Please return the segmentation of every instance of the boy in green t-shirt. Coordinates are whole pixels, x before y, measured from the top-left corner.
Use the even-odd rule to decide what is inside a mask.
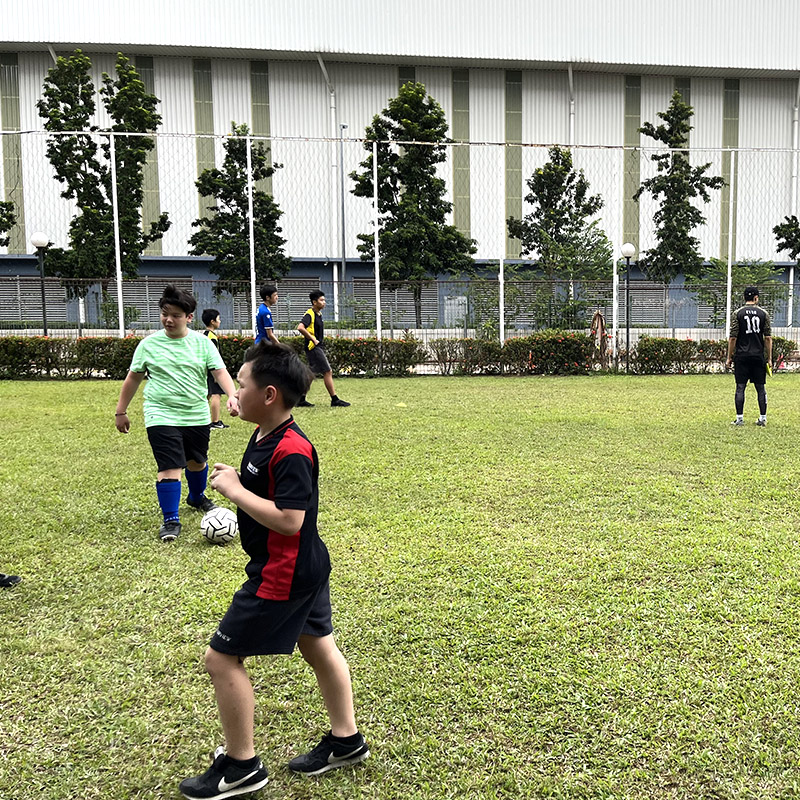
[[[236,389],[218,351],[207,338],[189,328],[196,305],[194,296],[169,284],[159,302],[163,330],[144,338],[135,350],[128,374],[123,383],[115,415],[116,428],[123,434],[131,431],[127,408],[143,379],[148,378],[144,391],[144,407],[145,427],[158,468],[156,490],[164,521],[158,535],[162,541],[175,541],[181,530],[179,511],[181,492],[181,472],[185,467],[188,490],[187,505],[205,512],[214,508],[215,504],[205,496],[208,470],[207,462],[210,416],[207,400],[207,371],[211,373],[228,397],[227,409],[232,416],[238,415],[238,403],[235,397]]]

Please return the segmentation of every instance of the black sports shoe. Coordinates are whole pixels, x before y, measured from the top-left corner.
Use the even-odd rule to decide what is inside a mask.
[[[300,401],[296,404],[297,406],[298,407],[314,407],[315,404],[313,404],[309,402],[304,397],[300,399]]]
[[[757,419],[756,425],[762,427],[766,427],[766,420],[763,420],[759,419],[758,421]]]
[[[366,759],[370,754],[369,748],[363,736],[360,736],[360,742],[354,745],[343,744],[336,740],[330,732],[324,736],[319,744],[309,752],[293,759],[289,762],[288,766],[291,771],[308,776],[319,775],[336,768],[358,764]]]
[[[231,427],[220,420],[219,419],[218,421],[210,423],[210,429],[226,429]]]
[[[204,495],[202,495],[199,501],[192,501],[188,496],[186,499],[186,503],[191,507],[202,511],[206,513],[218,507],[215,503]]]
[[[21,579],[19,576],[0,573],[0,588],[9,588],[14,586],[20,583]]]
[[[170,520],[163,524],[159,532],[159,537],[161,541],[173,541],[177,539],[181,531],[182,526],[180,522],[176,520]]]
[[[349,407],[351,404],[348,402],[342,400],[336,396],[331,399],[331,407]]]
[[[268,783],[268,774],[259,758],[254,767],[244,768],[237,766],[225,754],[220,754],[215,759],[210,768],[202,775],[186,779],[180,783],[179,790],[189,800],[219,800],[257,791]]]

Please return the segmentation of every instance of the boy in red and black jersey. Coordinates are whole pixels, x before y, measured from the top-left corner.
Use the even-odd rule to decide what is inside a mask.
[[[254,693],[243,663],[251,655],[291,653],[295,645],[314,670],[330,719],[330,731],[315,748],[289,762],[291,771],[315,776],[334,768],[359,763],[369,755],[367,744],[355,725],[349,667],[333,638],[329,592],[330,559],[317,530],[319,464],[315,449],[291,417],[291,409],[308,389],[313,376],[290,347],[263,340],[248,350],[238,376],[239,417],[259,424],[248,444],[238,473],[231,465],[215,464],[210,485],[237,505],[242,544],[250,559],[246,567],[247,578],[213,635],[205,659],[213,682],[227,747],[204,774],[181,782],[180,789],[186,798],[212,800],[255,791],[267,783],[267,772],[254,750]]]

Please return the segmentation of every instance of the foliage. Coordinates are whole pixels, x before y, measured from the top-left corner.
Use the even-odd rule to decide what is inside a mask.
[[[441,375],[496,375],[501,373],[503,362],[503,348],[499,341],[482,338],[474,339],[467,338],[463,339],[440,339],[432,340],[428,346]]]
[[[509,235],[521,241],[523,255],[535,255],[538,259],[536,265],[539,271],[551,279],[561,278],[571,280],[607,277],[612,267],[612,250],[610,241],[597,222],[588,222],[604,205],[600,195],[589,195],[589,183],[583,171],[574,169],[570,150],[556,146],[549,149],[550,160],[543,166],[537,169],[527,181],[530,192],[524,199],[532,206],[532,211],[521,220],[512,217],[507,220]]]
[[[742,304],[743,291],[747,286],[754,285],[760,287],[759,304],[774,315],[777,309],[776,305],[785,286],[781,281],[772,261],[751,260],[738,262],[731,265],[732,285],[732,311]],[[711,307],[712,311],[709,322],[713,327],[725,325],[725,313],[727,306],[727,261],[712,257],[699,274],[687,276],[686,285],[694,289],[700,302]]]
[[[253,224],[256,278],[258,282],[280,279],[287,274],[291,266],[291,259],[284,254],[283,247],[286,241],[280,234],[282,230],[278,224],[282,212],[272,195],[256,187],[257,182],[271,177],[282,164],[270,164],[270,149],[261,142],[253,143],[249,138],[248,125],[232,123],[231,135],[223,145],[225,156],[221,168],[207,169],[198,178],[196,185],[202,196],[216,199],[216,203],[208,207],[212,215],[194,220],[192,226],[199,229],[189,239],[192,255],[206,255],[214,257],[214,271],[218,277],[216,292],[230,290],[231,286],[250,279],[250,248],[247,159],[247,148],[251,148],[251,175],[253,186]]]
[[[783,223],[776,225],[773,229],[777,242],[778,251],[788,251],[789,258],[793,260],[797,260],[800,249],[800,223],[796,215],[786,216]]]
[[[421,314],[421,281],[445,273],[462,273],[474,270],[472,256],[476,251],[475,243],[445,221],[453,206],[445,200],[446,184],[437,174],[437,165],[446,160],[447,125],[444,112],[437,101],[429,96],[422,84],[410,82],[401,87],[399,93],[366,129],[364,148],[370,153],[360,165],[363,171],[349,174],[355,185],[352,193],[359,197],[373,198],[373,142],[377,140],[379,236],[381,277],[386,284],[394,282],[409,287],[414,295],[418,328],[422,327]],[[357,247],[364,261],[374,258],[374,234],[370,232],[357,236],[362,243]]]
[[[75,202],[78,212],[71,220],[69,228],[69,249],[51,248],[45,260],[46,273],[64,278],[70,294],[85,296],[90,280],[107,281],[114,276],[116,268],[112,201],[111,138],[91,121],[95,111],[95,88],[90,75],[91,60],[79,50],[68,57],[59,57],[55,66],[49,70],[37,108],[48,132],[71,132],[67,135],[49,137],[46,151],[58,181],[64,185],[61,197]],[[166,212],[143,231],[141,212],[143,197],[143,169],[149,153],[155,146],[152,137],[144,135],[115,136],[115,155],[119,232],[122,274],[126,278],[137,277],[140,255],[150,243],[161,238],[170,225]],[[141,134],[158,129],[162,119],[156,111],[158,99],[147,91],[133,65],[120,52],[116,60],[116,79],[103,72],[103,85],[99,92],[105,109],[112,121],[110,130],[117,133]]]
[[[503,362],[504,372],[517,375],[533,374],[548,375],[567,375],[587,373],[591,368],[593,347],[592,340],[584,334],[566,333],[555,330],[545,330],[529,336],[507,339],[503,347]]]
[[[13,228],[17,221],[14,204],[12,201],[0,201],[0,247],[8,246],[10,239],[6,234]]]
[[[727,357],[727,339],[719,340],[705,340],[679,339],[641,336],[633,354],[633,370],[640,374],[673,374],[702,373],[722,370]],[[773,364],[778,364],[793,356],[798,346],[790,340],[780,337],[773,337]]]
[[[692,230],[705,223],[705,218],[694,202],[697,197],[706,203],[710,202],[709,191],[721,188],[725,184],[720,176],[710,177],[705,175],[711,163],[692,168],[688,149],[688,136],[692,128],[689,121],[694,113],[691,106],[683,102],[680,93],[676,91],[666,112],[658,112],[658,117],[666,123],[656,126],[647,121],[638,131],[644,135],[666,145],[670,150],[650,155],[657,168],[657,173],[654,177],[644,180],[633,198],[637,200],[646,192],[660,200],[660,205],[654,216],[656,247],[642,253],[638,264],[651,280],[669,283],[681,272],[686,276],[698,274],[702,268],[703,260],[699,252],[699,240],[691,234]]]

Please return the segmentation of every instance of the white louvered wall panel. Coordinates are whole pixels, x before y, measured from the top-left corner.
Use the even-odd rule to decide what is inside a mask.
[[[187,254],[187,241],[192,232],[191,223],[198,214],[197,192],[194,184],[197,176],[197,161],[195,140],[186,136],[165,136],[158,139],[159,191],[161,209],[169,214],[171,226],[162,239],[162,253],[166,256],[178,256]],[[154,58],[154,78],[156,93],[160,100],[159,110],[162,116],[161,131],[176,134],[193,134],[195,129],[194,115],[193,65],[191,58]]]
[[[88,42],[286,52],[317,52],[530,61],[532,41],[536,43],[536,57],[540,62],[615,63],[745,68],[760,67],[798,71],[800,63],[795,33],[800,26],[800,8],[794,0],[764,0],[759,3],[724,4],[707,0],[674,0],[666,14],[663,5],[630,0],[563,0],[556,4],[498,0],[489,8],[477,0],[408,0],[401,4],[380,0],[345,0],[334,4],[321,0],[277,0],[265,5],[246,0],[228,0],[223,7],[208,0],[142,0],[134,5],[115,3],[112,14],[98,14],[91,0],[72,0],[68,14],[58,0],[5,0],[3,37],[10,42]]]
[[[281,222],[287,253],[293,257],[314,256],[333,259],[339,256],[337,203],[338,159],[336,143],[275,141],[273,148],[273,159],[287,166],[273,175],[274,196],[284,213]],[[320,67],[316,62],[270,62],[270,116],[272,133],[276,136],[332,137],[333,133],[329,109],[329,97]]]
[[[767,152],[763,153],[742,153],[739,158],[737,171],[739,210],[737,221],[736,253],[738,258],[779,258],[772,229],[790,213],[791,199],[791,154],[787,152]],[[740,117],[739,140],[740,147],[761,147],[790,148],[792,143],[792,111],[798,84],[793,81],[740,80]],[[747,213],[742,213],[743,207],[748,208]]]
[[[477,258],[497,259],[504,257],[506,240],[504,186],[505,157],[503,147],[488,145],[480,148],[472,148],[470,156],[471,188],[471,233],[478,243]],[[470,69],[470,137],[473,142],[499,143],[504,140],[504,106],[505,74],[503,70],[489,69]]]

